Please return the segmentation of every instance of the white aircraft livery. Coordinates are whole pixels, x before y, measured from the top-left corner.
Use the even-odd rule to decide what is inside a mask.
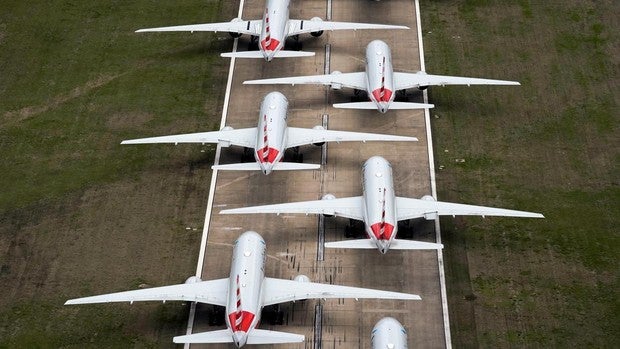
[[[396,91],[412,88],[424,89],[429,86],[440,85],[521,85],[517,82],[512,81],[433,75],[429,75],[424,72],[412,73],[405,73],[393,72],[391,55],[389,46],[385,42],[378,40],[374,40],[367,45],[366,52],[366,72],[344,73],[335,71],[327,75],[321,75],[265,79],[245,81],[244,84],[309,84],[328,85],[335,89],[340,89],[344,87],[366,91],[371,102],[358,102],[333,104],[337,108],[362,109],[378,109],[382,114],[391,109],[409,109],[432,108],[432,104],[401,102],[394,102]]]
[[[188,25],[142,29],[135,32],[202,31],[227,31],[234,37],[238,37],[243,34],[248,34],[252,36],[258,36],[260,51],[251,51],[228,53],[221,54],[225,57],[252,58],[263,58],[270,61],[274,58],[313,56],[315,52],[291,51],[283,51],[285,40],[288,36],[295,36],[300,34],[309,33],[313,36],[318,37],[326,30],[390,29],[410,29],[405,26],[358,23],[324,21],[320,18],[316,17],[309,20],[297,20],[289,19],[289,0],[267,0],[262,20],[243,20],[237,17],[229,22],[217,23]]]
[[[397,239],[398,221],[420,218],[433,220],[442,215],[466,215],[544,218],[543,214],[497,208],[435,201],[433,197],[428,195],[420,199],[397,197],[394,191],[392,169],[388,161],[379,156],[373,156],[364,163],[362,171],[363,192],[362,196],[342,198],[335,198],[332,194],[327,194],[320,200],[250,207],[222,210],[220,214],[289,213],[318,214],[348,218],[363,221],[368,239],[342,241],[326,243],[324,247],[337,248],[355,248],[362,249],[377,248],[382,253],[386,253],[390,248],[397,249],[441,249],[443,245],[434,243]]]
[[[256,329],[261,317],[261,310],[265,306],[287,302],[309,299],[344,298],[364,298],[410,300],[421,300],[418,295],[309,282],[308,276],[300,275],[291,280],[264,277],[266,250],[265,241],[257,232],[246,231],[234,243],[230,274],[228,278],[206,281],[202,281],[196,277],[191,277],[183,284],[114,293],[69,300],[64,305],[118,302],[151,301],[187,301],[204,303],[226,307],[226,329],[174,337],[174,343],[233,343],[238,347],[248,344],[266,344],[304,342],[304,335]]]
[[[125,140],[120,144],[183,143],[218,143],[225,148],[231,145],[241,146],[254,149],[255,162],[212,166],[213,169],[228,170],[261,170],[265,175],[274,170],[292,170],[317,169],[321,165],[315,164],[291,163],[281,162],[285,149],[310,144],[315,144],[319,145],[325,142],[365,141],[417,141],[417,138],[413,137],[327,130],[320,126],[316,126],[311,129],[287,127],[287,119],[288,101],[284,95],[279,92],[271,92],[265,96],[261,104],[258,125],[254,128],[234,129],[226,127],[219,131],[186,134],[156,137],[131,140]]]
[[[407,332],[400,322],[391,317],[386,317],[377,322],[371,333],[371,337],[372,349],[408,349],[407,340]]]

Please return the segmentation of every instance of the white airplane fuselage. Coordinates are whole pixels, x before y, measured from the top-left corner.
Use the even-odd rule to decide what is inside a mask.
[[[374,40],[367,45],[366,52],[366,72],[367,92],[370,100],[376,104],[378,109],[382,114],[388,111],[390,103],[395,99],[395,93],[393,79],[393,71],[390,48],[385,42],[378,40]]]
[[[391,165],[384,158],[377,156],[373,156],[364,163],[362,172],[363,198],[363,219],[367,235],[374,242],[381,253],[386,253],[389,249],[390,245],[396,236],[397,230],[396,200],[394,190]]]
[[[272,170],[274,165],[281,160],[284,154],[286,141],[287,117],[288,101],[282,93],[278,92],[271,92],[265,96],[261,104],[257,130],[257,136],[254,155],[256,160],[259,164],[263,173],[268,175]]]
[[[288,34],[289,10],[289,0],[267,0],[263,17],[261,33],[259,37],[259,48],[267,61],[271,61],[274,57],[274,55],[284,47],[285,41]]]
[[[407,340],[407,334],[406,330],[402,325],[402,324],[395,319],[390,317],[384,317],[374,327],[371,334],[372,349],[408,349]]]
[[[235,242],[233,250],[233,259],[232,259],[225,320],[228,327],[233,332],[233,341],[237,347],[242,347],[247,341],[248,333],[256,327],[260,320],[262,306],[262,288],[264,277],[266,250],[265,240],[257,233],[252,231],[246,231]]]

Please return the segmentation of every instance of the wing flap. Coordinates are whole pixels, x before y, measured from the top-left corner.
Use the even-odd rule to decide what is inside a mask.
[[[478,78],[460,77],[453,76],[431,75],[423,72],[413,73],[405,73],[395,72],[393,77],[394,81],[395,89],[398,90],[428,86],[462,85],[520,85],[520,83],[515,81],[498,80]]]
[[[256,139],[256,128],[247,128],[243,129],[238,129],[196,133],[174,135],[135,139],[122,141],[121,144],[145,144],[168,143],[176,144],[183,143],[197,143],[201,144],[212,143],[221,143],[227,146],[232,144],[237,146],[252,147],[254,146]]]
[[[324,21],[318,20],[317,21],[311,20],[289,20],[289,30],[288,35],[296,35],[305,33],[316,32],[327,30],[331,31],[336,30],[385,29],[409,29],[409,27],[398,25],[391,25],[377,24],[363,23],[341,22]]]
[[[191,301],[216,305],[226,306],[228,287],[228,279],[218,279],[188,284],[182,284],[128,291],[80,298],[68,300],[64,305],[118,302],[151,301]]]
[[[350,298],[398,299],[405,300],[420,300],[421,298],[417,295],[395,292],[354,287],[325,284],[270,278],[265,278],[263,298],[265,306],[286,302],[309,299]]]
[[[229,22],[198,24],[148,28],[136,30],[137,33],[144,32],[221,32],[231,32],[251,35],[256,36],[260,35],[262,27],[262,20],[256,20],[244,21],[242,20],[234,20]]]
[[[397,213],[397,220],[402,220],[418,218],[423,218],[432,219],[437,216],[448,215],[454,216],[459,215],[488,216],[520,217],[527,218],[544,218],[543,214],[530,212],[506,209],[472,205],[418,199],[410,198],[396,197]]]
[[[272,213],[279,214],[283,213],[312,214],[322,214],[348,218],[362,220],[362,196],[355,197],[341,198],[326,200],[319,200],[269,205],[248,207],[233,209],[222,210],[219,214],[239,214],[262,213]]]
[[[340,131],[326,130],[322,130],[288,127],[287,129],[288,135],[286,148],[316,143],[329,142],[362,141],[362,142],[371,141],[417,141],[417,138],[412,137],[367,133]]]

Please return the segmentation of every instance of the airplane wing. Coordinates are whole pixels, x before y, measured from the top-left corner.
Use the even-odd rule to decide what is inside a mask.
[[[515,81],[511,81],[487,79],[478,78],[460,77],[451,76],[431,75],[424,72],[412,73],[407,73],[395,72],[393,76],[394,84],[394,88],[398,90],[428,86],[461,85],[520,85],[520,83]]]
[[[252,329],[248,334],[248,338],[246,344],[270,344],[303,342],[306,338],[302,335],[284,332],[256,329]],[[173,343],[232,343],[232,332],[228,329],[212,331],[173,337]]]
[[[341,22],[337,22],[317,20],[289,20],[289,27],[288,34],[289,36],[313,32],[317,32],[327,30],[333,31],[334,30],[347,30],[370,29],[409,29],[409,27],[397,25],[389,25],[377,24],[361,23]]]
[[[434,108],[433,104],[418,103],[408,102],[391,102],[388,108],[392,110],[404,110],[417,109]],[[339,103],[333,104],[333,108],[352,109],[363,109],[368,110],[377,109],[377,105],[373,102],[349,102],[345,103]]]
[[[459,215],[492,216],[520,217],[539,218],[544,218],[543,214],[529,212],[481,206],[443,202],[437,201],[416,199],[410,198],[396,197],[397,217],[398,221],[402,220],[418,218],[431,218],[438,215],[450,215],[454,216]]]
[[[235,19],[229,22],[214,23],[187,25],[173,26],[165,27],[149,28],[136,30],[137,33],[142,32],[177,32],[181,31],[198,32],[231,32],[251,35],[256,36],[260,35],[262,26],[262,20],[251,20],[247,21]]]
[[[226,278],[200,282],[142,289],[87,297],[68,300],[64,305],[102,303],[119,302],[150,301],[191,301],[222,306],[226,306],[229,279]]]
[[[364,72],[358,72],[354,73],[333,73],[325,75],[302,76],[253,80],[244,81],[243,84],[289,84],[293,85],[300,84],[307,84],[337,86],[362,90],[366,90],[366,76]]]
[[[417,141],[417,138],[412,137],[366,133],[339,131],[288,127],[287,130],[288,134],[286,148],[309,144],[327,142],[364,141]]]
[[[309,299],[348,298],[398,299],[407,300],[421,300],[420,296],[411,294],[354,287],[343,286],[281,279],[270,278],[266,277],[264,281],[263,301],[265,306],[287,302]]]
[[[245,128],[243,129],[235,129],[207,132],[195,133],[165,136],[127,140],[122,141],[121,144],[142,144],[165,143],[172,143],[176,144],[181,143],[199,143],[203,144],[208,143],[220,143],[224,146],[234,145],[248,147],[254,147],[256,140],[256,128]]]
[[[320,214],[331,215],[359,220],[363,220],[362,208],[363,200],[361,196],[355,197],[340,198],[325,200],[319,200],[279,204],[239,208],[235,209],[220,210],[220,214],[240,214],[263,213],[274,213],[278,214],[285,213],[314,214]]]

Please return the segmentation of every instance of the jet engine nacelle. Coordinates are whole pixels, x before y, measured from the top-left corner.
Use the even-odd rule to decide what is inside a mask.
[[[313,127],[314,130],[325,130],[325,128],[323,126],[319,125]],[[317,146],[321,146],[325,144],[325,142],[320,142],[318,143],[313,143],[313,145]]]
[[[430,195],[425,195],[421,197],[421,200],[428,201],[436,201],[434,197]]]
[[[237,38],[241,37],[242,34],[241,33],[233,32],[229,32],[229,35],[233,38]],[[240,18],[235,18],[230,21],[233,23],[244,21]]]
[[[202,282],[201,278],[200,278],[196,276],[192,276],[188,278],[187,278],[185,282],[183,283],[188,284],[193,284],[197,283]]]
[[[231,144],[229,141],[221,140],[218,144],[222,147],[227,148],[228,146],[229,148]],[[233,130],[233,127],[227,126],[224,127],[220,130],[223,131],[229,131]]]
[[[438,213],[436,212],[428,212],[424,213],[424,219],[429,220],[434,220],[438,219]],[[421,200],[428,201],[432,201],[432,202],[436,201],[434,197],[430,195],[424,195],[421,199]]]
[[[325,200],[331,200],[336,199],[335,195],[329,193],[327,194],[326,194],[320,199]],[[323,214],[323,216],[328,217],[333,217],[333,215],[325,214]]]
[[[306,283],[310,282],[310,278],[308,276],[301,274],[299,275],[297,275],[294,279],[294,281],[298,282],[302,282]]]
[[[343,88],[342,84],[338,83],[334,83],[330,85],[331,89],[335,90],[339,90]],[[342,73],[339,71],[334,71],[330,74],[337,75]]]
[[[314,37],[318,37],[322,35],[323,34],[323,30],[318,31],[309,33]],[[314,17],[310,20],[312,21],[317,22],[322,22],[322,19],[319,17]]]

